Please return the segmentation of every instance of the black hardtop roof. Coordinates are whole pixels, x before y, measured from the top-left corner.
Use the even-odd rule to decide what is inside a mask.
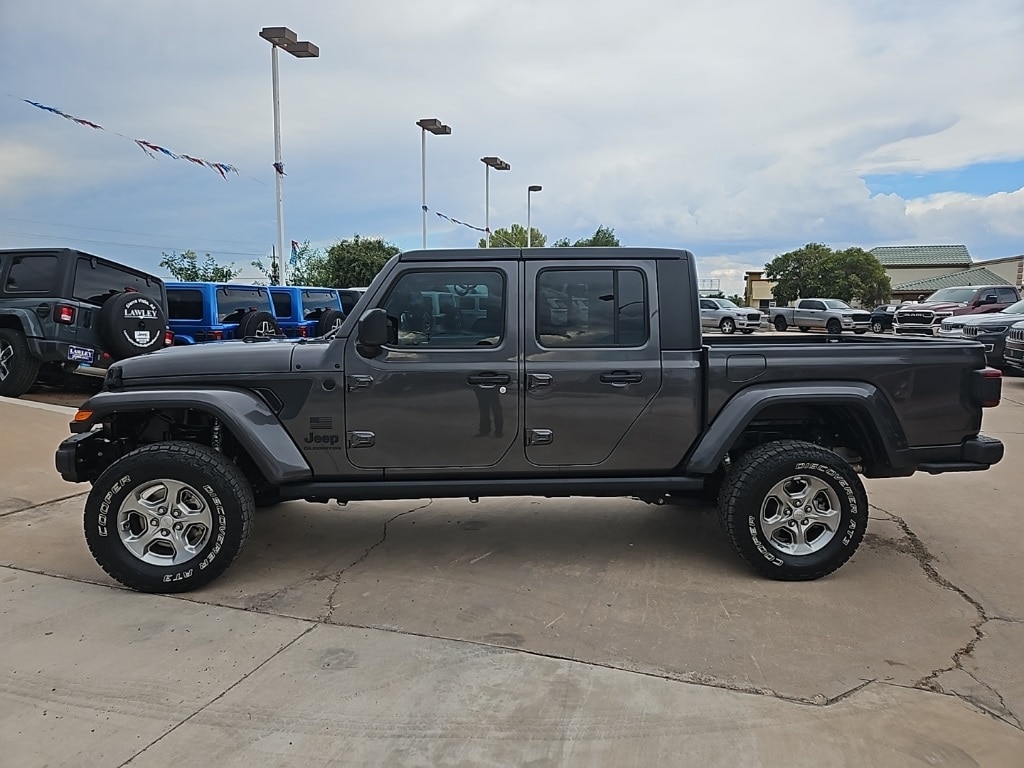
[[[632,247],[588,247],[534,248],[530,249],[502,247],[498,248],[432,249],[404,251],[399,257],[401,261],[431,262],[452,261],[537,260],[543,261],[549,260],[642,259],[693,259],[693,253],[683,249]]]
[[[145,270],[118,262],[111,259],[76,249],[70,248],[13,248],[9,249],[0,249],[0,256],[12,254],[27,256],[51,255],[59,257],[82,257],[100,262],[106,265],[149,279],[162,283],[164,279]]]

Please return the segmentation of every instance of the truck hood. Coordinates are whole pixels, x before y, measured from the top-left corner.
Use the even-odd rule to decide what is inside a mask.
[[[967,304],[954,302],[919,302],[921,303],[910,304],[900,307],[899,311],[912,311],[920,309],[937,312],[942,311],[955,311],[967,308]]]
[[[193,376],[245,375],[263,373],[285,372],[290,370],[291,359],[295,346],[295,341],[271,340],[253,343],[238,341],[233,341],[187,346],[173,347],[121,361],[110,366],[107,380],[168,379]]]
[[[966,326],[1010,326],[1017,322],[1024,320],[1024,314],[1018,313],[1011,313],[995,312],[997,313],[974,314],[962,317],[957,319],[956,323]]]

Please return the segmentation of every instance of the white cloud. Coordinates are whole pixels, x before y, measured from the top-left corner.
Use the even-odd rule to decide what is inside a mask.
[[[635,0],[627,6],[607,0],[424,3],[413,0],[339,5],[324,0],[281,8],[268,0],[130,4],[39,0],[5,8],[6,25],[19,30],[0,51],[8,95],[52,104],[124,135],[105,136],[0,96],[5,174],[0,191],[10,216],[121,230],[174,234],[191,242],[229,240],[270,244],[275,241],[269,45],[256,35],[262,26],[285,23],[321,47],[319,60],[280,59],[287,239],[322,241],[375,231],[408,248],[420,238],[420,136],[414,120],[435,115],[454,127],[451,137],[428,137],[428,202],[432,208],[480,226],[484,220],[483,154],[497,154],[512,164],[512,172],[491,174],[491,226],[525,221],[527,184],[545,185],[533,199],[533,223],[553,239],[586,236],[600,225],[611,226],[625,243],[689,247],[724,281],[808,241],[867,246],[905,242],[961,242],[979,257],[1022,252],[1021,195],[1015,192],[974,199],[939,190],[920,201],[870,193],[859,174],[958,168],[981,162],[1024,159],[1024,46],[1024,7],[1016,0],[969,4],[933,0],[902,3],[726,0],[718,3]],[[149,160],[130,143],[132,137],[240,167],[242,175],[225,183],[211,172],[167,159]],[[431,220],[431,244],[474,246],[480,233]]]

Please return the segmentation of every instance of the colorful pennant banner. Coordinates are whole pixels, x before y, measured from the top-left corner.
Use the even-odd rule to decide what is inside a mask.
[[[185,154],[177,154],[166,148],[145,140],[134,139],[114,131],[107,131],[132,141],[150,157],[156,158],[157,154],[162,154],[172,159],[183,160],[214,170],[226,179],[228,173],[239,174],[238,169],[230,164],[213,162]],[[100,130],[106,130],[100,125],[94,122],[68,114],[56,108],[26,99],[20,100],[44,111],[57,115],[81,125]],[[275,163],[275,170],[283,175],[283,165]]]

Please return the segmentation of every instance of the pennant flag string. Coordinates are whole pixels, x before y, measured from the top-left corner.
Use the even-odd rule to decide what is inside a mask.
[[[501,235],[487,229],[475,226],[446,215],[438,211],[432,211],[435,215],[446,220],[458,225],[464,226],[470,229],[490,235],[491,237],[501,241],[507,246],[514,247],[519,247],[514,243],[510,242]],[[430,209],[426,206],[421,206],[423,211],[430,212]]]
[[[225,179],[229,173],[240,174],[235,166],[225,163],[213,162],[200,158],[183,154],[177,154],[166,148],[148,141],[131,138],[112,130],[105,129],[100,125],[94,122],[68,114],[57,108],[26,99],[20,100],[39,109],[59,116],[72,121],[80,125],[106,131],[127,139],[131,140],[151,158],[156,158],[158,153],[173,159],[182,160],[211,169]],[[279,174],[284,175],[283,164],[275,163],[275,169]]]

